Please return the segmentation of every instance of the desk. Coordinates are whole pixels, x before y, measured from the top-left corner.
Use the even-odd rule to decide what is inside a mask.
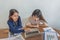
[[[43,34],[42,34],[35,36],[29,38],[25,38],[24,35],[24,33],[22,33],[22,37],[26,40],[43,40]],[[7,38],[8,36],[9,29],[0,29],[0,39],[3,38]],[[46,27],[41,27],[39,28],[40,32],[43,32],[43,28],[44,28]],[[60,34],[60,30],[58,30],[54,29],[54,30]],[[60,40],[60,37],[58,37],[59,39]]]
[[[9,29],[0,29],[0,39],[3,38],[7,38],[8,37]]]
[[[43,33],[42,33],[39,35],[27,38],[26,39],[23,32],[22,34],[23,38],[26,40],[43,40]],[[43,28],[45,28],[45,26],[41,26],[43,27],[39,27],[40,32],[44,32]],[[58,30],[54,29],[54,30],[60,34],[60,30]],[[58,37],[59,39],[60,40],[60,37]]]

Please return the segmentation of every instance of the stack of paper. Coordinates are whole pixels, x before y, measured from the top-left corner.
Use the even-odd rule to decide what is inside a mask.
[[[49,31],[56,32],[55,29],[54,31],[52,27],[46,27],[48,28],[43,28],[44,31]]]
[[[58,37],[59,36],[60,36],[52,27],[47,27],[42,29],[45,31],[47,31],[56,32]]]

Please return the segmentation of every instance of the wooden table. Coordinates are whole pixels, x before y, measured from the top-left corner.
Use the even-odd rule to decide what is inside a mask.
[[[39,34],[41,35],[34,36],[27,38],[26,39],[23,32],[22,35],[25,40],[43,40],[43,33]],[[39,27],[40,32],[44,32],[43,28],[45,28],[45,26],[41,26],[43,27]],[[54,29],[54,30],[60,34],[60,30],[58,30]],[[59,39],[60,40],[60,37],[58,37]]]
[[[0,29],[0,39],[5,38],[7,38],[8,37],[9,29]]]
[[[25,38],[24,33],[22,33],[23,38],[26,40],[43,40],[43,34],[42,34],[35,36],[29,38]],[[0,29],[0,39],[3,38],[7,38],[8,37],[9,29]],[[40,32],[43,32],[44,30],[42,29],[46,27],[39,27]],[[54,30],[60,34],[60,30],[58,30],[54,29]],[[59,39],[60,40],[60,37],[58,37]]]

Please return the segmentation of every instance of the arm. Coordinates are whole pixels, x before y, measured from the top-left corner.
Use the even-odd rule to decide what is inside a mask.
[[[46,22],[41,20],[40,26],[46,26],[47,28],[48,24]],[[42,24],[41,25],[41,23],[42,23]]]
[[[18,25],[21,29],[22,28],[22,24],[20,16],[19,17],[18,21]]]
[[[17,29],[21,30],[24,30],[24,28],[23,28],[20,16],[19,15],[18,24],[19,28]]]
[[[36,28],[34,27],[38,28],[39,27],[38,23],[37,25],[32,25],[31,23],[27,23],[26,25],[27,27]]]

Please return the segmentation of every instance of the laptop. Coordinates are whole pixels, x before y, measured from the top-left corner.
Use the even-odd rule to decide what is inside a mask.
[[[25,33],[25,38],[26,38],[38,35],[40,34],[40,32],[38,28],[31,28],[31,30],[29,31],[25,31],[25,32],[24,35]]]

